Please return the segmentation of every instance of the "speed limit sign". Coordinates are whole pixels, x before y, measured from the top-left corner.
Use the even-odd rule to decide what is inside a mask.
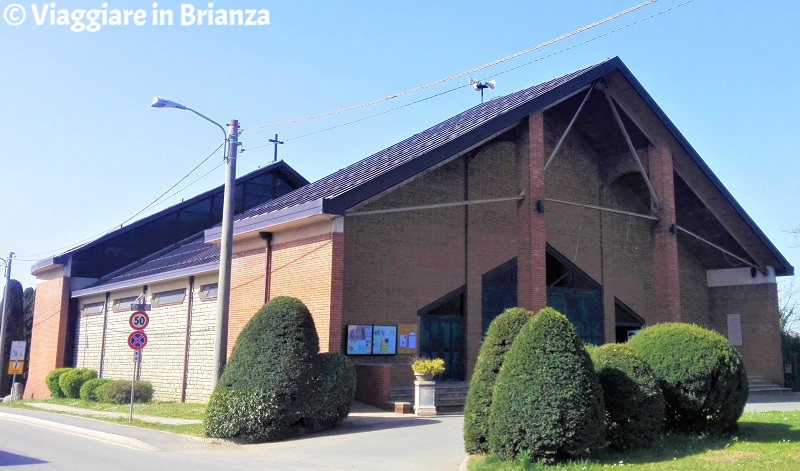
[[[135,330],[139,331],[145,329],[149,323],[149,316],[143,311],[136,311],[130,316],[129,321],[130,326]]]

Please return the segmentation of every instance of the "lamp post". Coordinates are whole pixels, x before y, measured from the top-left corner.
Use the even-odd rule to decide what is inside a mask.
[[[227,144],[226,161],[226,177],[224,189],[223,212],[220,251],[220,262],[218,286],[217,312],[215,325],[214,366],[212,378],[212,388],[216,386],[224,368],[227,357],[227,344],[231,278],[233,219],[235,197],[236,159],[239,144],[238,139],[239,120],[230,120],[227,134],[223,126],[200,113],[179,103],[156,96],[150,107],[163,108],[172,108],[189,111],[219,127],[223,132]]]

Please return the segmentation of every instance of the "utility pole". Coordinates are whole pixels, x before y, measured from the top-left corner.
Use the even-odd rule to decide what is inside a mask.
[[[214,352],[214,369],[212,377],[212,387],[216,387],[227,360],[227,345],[231,280],[231,276],[233,233],[233,219],[235,202],[236,162],[238,148],[239,120],[231,120],[228,126],[228,147],[224,196],[220,252],[220,266],[218,284],[217,312],[215,328],[216,337]]]
[[[0,359],[0,367],[5,367],[7,359],[5,357],[5,336],[9,306],[8,308],[11,276],[11,271],[12,259],[14,255],[14,252],[10,252],[9,256],[6,262],[6,279],[4,291],[2,315],[0,322],[0,354],[3,358]],[[0,379],[2,376],[4,372],[0,371]]]

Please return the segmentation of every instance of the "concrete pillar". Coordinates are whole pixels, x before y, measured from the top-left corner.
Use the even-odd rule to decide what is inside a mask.
[[[519,207],[519,220],[518,291],[518,305],[535,312],[546,307],[546,238],[544,214],[537,211],[537,202],[545,197],[545,178],[544,165],[546,157],[545,152],[544,119],[541,111],[528,117],[527,142],[527,156],[523,149],[522,167],[520,172],[521,186],[525,192],[525,198]]]
[[[660,143],[655,147],[650,149],[649,155],[650,177],[653,188],[659,199],[660,207],[657,213],[661,219],[655,226],[653,231],[654,241],[653,263],[654,277],[654,296],[655,302],[654,323],[665,322],[681,322],[680,297],[679,265],[677,239],[676,235],[670,232],[670,226],[676,223],[674,188],[673,163],[671,150],[664,143]]]

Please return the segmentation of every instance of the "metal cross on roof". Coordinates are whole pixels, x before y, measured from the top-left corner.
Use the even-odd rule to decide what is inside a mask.
[[[275,134],[275,138],[274,139],[270,139],[269,142],[274,143],[274,162],[278,161],[277,160],[278,152],[278,145],[280,144],[284,144],[284,142],[279,140],[278,139],[278,134]]]

